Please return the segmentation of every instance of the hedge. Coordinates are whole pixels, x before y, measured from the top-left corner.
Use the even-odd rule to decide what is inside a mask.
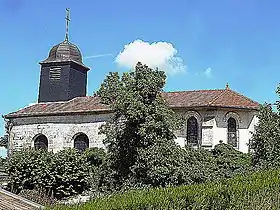
[[[7,166],[7,171],[9,175],[9,179],[8,186],[12,192],[18,193],[22,190],[27,189],[31,190],[36,188],[45,190],[48,195],[60,198],[80,193],[88,187],[87,179],[88,175],[88,165],[83,156],[78,153],[75,149],[68,149],[62,150],[57,153],[48,152],[43,150],[23,150],[15,152],[9,160]]]
[[[217,210],[232,209],[280,209],[280,170],[271,170],[265,171],[256,172],[246,176],[245,175],[241,175],[234,178],[221,181],[211,182],[203,184],[196,184],[187,186],[160,188],[138,190],[134,190],[123,193],[117,193],[110,196],[97,198],[87,203],[73,206],[57,206],[53,209],[60,210],[68,210],[77,209],[81,210],[120,209],[202,209],[213,209]]]

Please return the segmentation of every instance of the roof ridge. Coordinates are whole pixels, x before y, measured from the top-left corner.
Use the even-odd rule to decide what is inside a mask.
[[[235,94],[246,100],[250,101],[250,102],[255,104],[259,104],[259,103],[253,100],[248,97],[237,92],[233,90],[229,89],[224,89],[224,91],[219,95],[212,100],[210,101],[208,105],[211,105],[212,104],[225,94],[228,92],[234,93]]]
[[[42,105],[40,104],[46,104],[59,103],[57,104],[61,103],[65,103],[69,101],[54,101],[52,102],[40,102],[32,104],[30,106],[38,104]]]
[[[163,93],[174,93],[189,92],[201,92],[205,91],[203,92],[210,91],[222,91],[225,89],[202,89],[200,90],[188,90],[174,91],[163,91]]]
[[[236,91],[230,89],[228,90],[238,95],[244,99],[251,101],[250,102],[259,104],[259,103],[253,100],[246,96],[241,94],[242,93],[239,93]]]
[[[211,104],[212,104],[221,97],[225,94],[226,90],[227,89],[221,89],[222,91],[219,95],[215,96],[208,104],[209,107]]]

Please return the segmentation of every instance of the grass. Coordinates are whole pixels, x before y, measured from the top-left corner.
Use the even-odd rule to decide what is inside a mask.
[[[124,193],[123,194],[119,193],[109,196],[95,199],[83,204],[71,206],[57,206],[52,209],[59,210],[72,210],[77,209],[81,210],[124,209],[195,209],[207,210],[212,209],[218,210],[233,209],[271,210],[280,208],[280,170],[271,170],[258,172],[245,176],[239,176],[232,179],[216,182],[186,186],[140,190],[135,190]]]

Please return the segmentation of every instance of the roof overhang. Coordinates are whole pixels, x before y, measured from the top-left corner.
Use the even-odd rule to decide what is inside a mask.
[[[55,59],[57,60],[45,60],[38,63],[41,65],[49,66],[58,65],[77,65],[83,68],[84,70],[89,71],[90,69],[90,68],[86,66],[82,63],[76,61],[72,59],[59,59],[61,60]]]
[[[25,113],[17,114],[9,114],[2,116],[2,117],[6,119],[17,118],[33,117],[56,116],[76,115],[85,115],[104,114],[108,114],[112,113],[112,109],[94,109],[96,110],[92,110],[84,111],[85,110],[77,111],[68,111],[60,112],[34,113],[29,113],[23,114]],[[240,110],[253,111],[257,111],[260,109],[258,108],[240,107],[236,107],[216,106],[187,106],[189,107],[183,106],[171,106],[169,107],[175,111],[178,110],[193,110],[197,109],[201,110],[203,109],[210,110],[223,109]]]

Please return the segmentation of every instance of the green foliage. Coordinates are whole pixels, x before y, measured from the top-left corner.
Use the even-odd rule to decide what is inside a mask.
[[[137,181],[147,186],[153,186],[151,187],[161,186],[163,187],[169,185],[178,185],[191,183],[188,171],[190,169],[186,167],[185,160],[184,151],[180,147],[173,144],[169,144],[164,142],[158,142],[152,146],[146,148],[139,151],[139,158],[136,164],[133,168],[136,176],[137,177]]]
[[[104,142],[108,151],[109,158],[107,163],[110,170],[106,171],[110,174],[104,174],[102,183],[108,186],[105,180],[110,177],[108,181],[117,187],[117,185],[121,185],[125,182],[143,185],[150,184],[153,186],[164,186],[173,183],[172,173],[178,168],[180,164],[176,157],[176,153],[178,149],[174,141],[175,136],[173,130],[178,126],[176,117],[174,113],[166,104],[161,95],[162,89],[165,83],[166,77],[163,71],[154,70],[149,68],[145,65],[138,63],[133,72],[125,73],[120,77],[117,73],[110,73],[101,85],[98,94],[104,104],[109,105],[113,112],[111,120],[101,127],[100,133],[107,135]]]
[[[92,147],[94,148],[88,148],[84,151],[83,156],[84,156],[86,160],[91,166],[98,167],[103,164],[104,164],[106,157],[106,153],[104,149],[102,148]]]
[[[0,137],[0,146],[4,146],[3,147],[7,148],[8,144],[8,135],[4,135],[3,137]]]
[[[182,151],[184,155],[184,161],[185,165],[184,172],[185,170],[185,175],[188,176],[191,181],[191,183],[205,183],[203,182],[214,180],[216,177],[216,168],[215,161],[210,151],[203,149],[196,149],[188,147],[184,148],[186,149],[182,149]]]
[[[8,177],[8,173],[7,175],[6,170],[7,160],[5,159],[0,157],[0,185],[1,185],[6,182],[6,181]]]
[[[95,147],[94,148],[90,148],[86,149],[82,155],[87,163],[89,168],[89,173],[87,181],[89,186],[90,194],[94,196],[99,194],[100,192],[99,187],[100,189],[101,182],[101,178],[104,173],[108,175],[108,169],[106,164],[107,162],[107,155],[104,149]],[[108,190],[104,190],[102,191],[106,191]]]
[[[276,101],[277,109],[275,112],[270,104],[265,104],[261,106],[258,114],[259,122],[258,126],[256,127],[256,131],[253,135],[251,146],[253,153],[253,164],[257,167],[280,167],[280,102]],[[277,90],[278,95],[280,96],[280,85]]]
[[[252,169],[251,160],[251,156],[238,151],[231,146],[226,144],[217,144],[213,150],[195,149],[187,147],[183,149],[178,150],[177,153],[181,153],[182,158],[179,158],[180,162],[182,160],[184,164],[180,164],[178,171],[182,171],[185,178],[183,179],[184,181],[178,184],[202,183],[215,180],[220,179],[230,178],[235,176],[241,174],[249,173]]]
[[[217,145],[214,148],[211,152],[213,156],[215,163],[214,162],[215,168],[215,172],[216,178],[230,178],[238,174],[242,174],[250,172],[252,169],[252,161],[251,156],[252,155],[243,153],[235,149],[230,145],[222,143]]]
[[[219,181],[203,184],[198,184],[186,186],[161,188],[153,188],[141,190],[134,190],[124,193],[117,193],[113,195],[95,199],[87,203],[73,206],[58,206],[54,209],[66,210],[77,209],[83,210],[106,209],[140,209],[191,209],[210,210],[208,209],[222,210],[231,209],[229,210],[240,209],[279,209],[280,207],[279,191],[280,183],[280,170],[270,170],[268,171],[263,171],[244,176],[244,175],[223,181]]]
[[[0,157],[0,168],[4,168],[6,166],[7,160],[4,158]]]
[[[9,185],[10,189],[14,192],[19,192],[23,189],[33,189],[36,187],[40,189],[45,189],[48,195],[52,195],[57,198],[68,196],[80,193],[87,188],[87,182],[88,168],[85,159],[74,149],[66,149],[54,154],[43,150],[22,150],[14,153],[9,160],[7,170],[10,176]]]
[[[41,175],[41,170],[47,169],[49,163],[48,159],[50,159],[51,155],[51,153],[49,153],[43,150],[42,151],[30,150],[25,150],[27,151],[22,151],[14,152],[14,153],[10,159],[9,159],[7,167],[7,171],[9,175],[10,180],[9,181],[9,186],[12,192],[18,192],[23,189],[33,189],[39,180],[39,178]]]

